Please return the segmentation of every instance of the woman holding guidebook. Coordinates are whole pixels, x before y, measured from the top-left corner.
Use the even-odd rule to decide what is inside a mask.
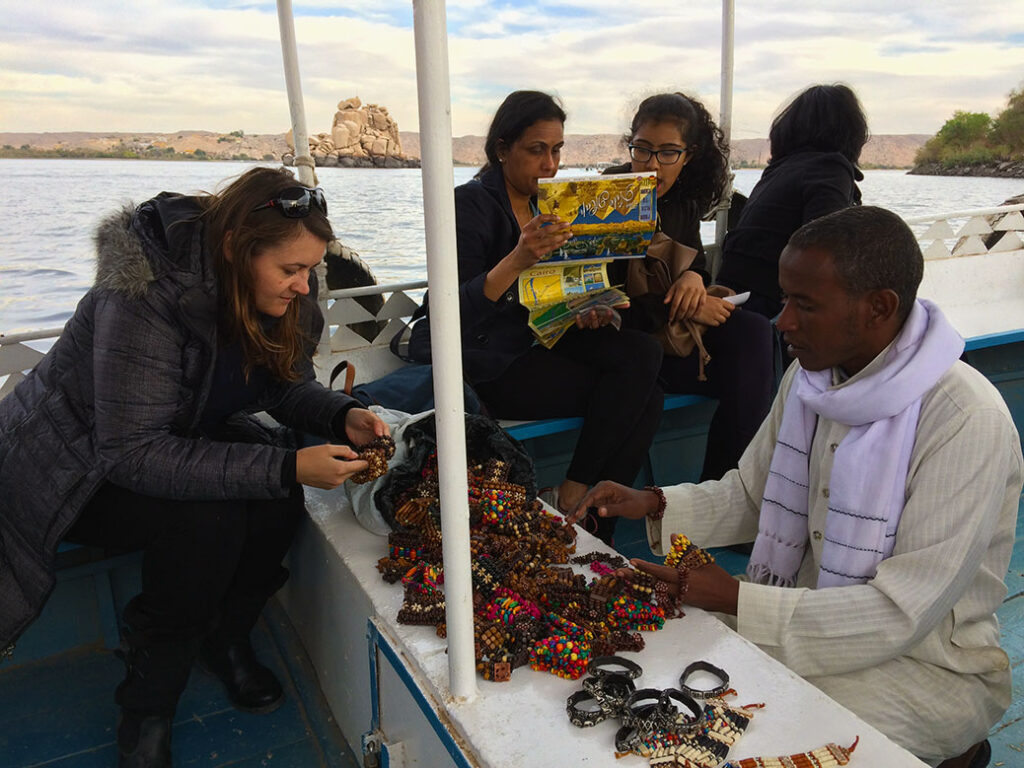
[[[537,343],[528,323],[528,310],[518,302],[518,276],[571,238],[570,226],[553,215],[539,215],[536,208],[537,179],[553,177],[558,170],[566,114],[550,95],[530,90],[510,93],[494,115],[485,144],[487,161],[475,178],[455,190],[460,301],[464,374],[494,418],[527,419],[583,416],[584,422],[565,480],[545,498],[564,511],[573,510],[591,485],[606,478],[631,486],[640,469],[659,423],[664,395],[656,382],[663,354],[656,340],[646,333],[609,327],[604,316],[586,314],[550,350]],[[409,349],[411,357],[427,363],[430,358],[429,324],[419,321],[413,328]],[[607,542],[611,541],[615,520],[588,517],[581,524]]]
[[[625,283],[632,305],[624,317],[624,325],[656,334],[666,349],[660,379],[665,392],[706,395],[720,401],[711,423],[701,480],[717,479],[734,467],[771,406],[773,377],[771,325],[763,316],[737,309],[725,297],[735,293],[729,289],[711,284],[699,231],[701,219],[719,203],[728,180],[727,146],[722,134],[700,101],[678,93],[662,93],[644,99],[637,110],[626,138],[632,162],[607,169],[605,173],[646,172],[656,174],[659,229],[647,259],[613,263],[609,269],[612,284]],[[660,278],[656,266],[664,270]]]

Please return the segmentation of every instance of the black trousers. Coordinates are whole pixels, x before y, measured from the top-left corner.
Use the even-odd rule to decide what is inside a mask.
[[[698,394],[717,398],[720,402],[711,421],[701,480],[719,479],[729,470],[737,466],[738,460],[770,410],[774,389],[774,346],[772,325],[763,315],[742,309],[735,311],[724,324],[706,329],[703,340],[711,358],[705,369],[707,381],[698,381],[698,355],[696,351],[685,358],[666,356],[661,368],[661,380],[666,392],[680,394]]]
[[[568,479],[590,486],[601,480],[611,480],[631,486],[645,460],[660,421],[663,404],[663,392],[657,381],[662,359],[661,345],[648,334],[626,329],[619,331],[607,326],[596,330],[571,329],[550,351],[536,344],[493,381],[474,383],[474,388],[494,417],[513,419],[539,419],[581,415],[584,421],[567,473]],[[593,519],[599,523],[597,536],[610,542],[616,518]]]
[[[128,672],[116,695],[118,705],[143,714],[172,715],[202,642],[223,646],[246,640],[268,598],[284,584],[288,574],[281,564],[305,511],[301,485],[288,498],[267,500],[183,501],[151,497],[108,483],[97,492],[67,536],[68,541],[119,551],[143,550],[142,592],[130,601],[124,611],[124,648]]]

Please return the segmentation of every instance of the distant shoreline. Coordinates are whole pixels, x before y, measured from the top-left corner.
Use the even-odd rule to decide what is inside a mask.
[[[0,133],[0,158],[81,159],[138,159],[259,162],[281,162],[291,151],[285,134],[246,134],[240,130],[226,134],[195,130],[185,130],[171,133],[131,132]],[[624,162],[629,158],[621,134],[571,134],[566,134],[562,158],[566,166],[576,168],[599,167]],[[912,167],[915,154],[931,136],[915,134],[873,135],[860,157],[864,169],[908,169]],[[770,153],[767,138],[732,140],[731,157],[735,168],[764,168]],[[457,165],[480,167],[485,161],[484,136],[453,136],[452,143],[453,160]],[[417,132],[399,131],[403,156],[421,158],[420,136]]]
[[[1024,160],[1020,161],[1004,161],[991,163],[975,164],[946,165],[939,162],[924,163],[913,167],[907,172],[911,175],[952,176],[969,177],[1014,178],[1024,179]]]

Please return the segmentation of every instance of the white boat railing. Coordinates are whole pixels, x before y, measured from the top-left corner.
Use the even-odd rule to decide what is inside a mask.
[[[984,255],[990,253],[1005,253],[1024,249],[1024,204],[1018,204],[935,215],[907,218],[906,222],[910,225],[918,239],[926,260],[946,259],[956,257]]]
[[[425,280],[322,291],[320,302],[326,320],[328,344],[320,346],[316,362],[324,382],[336,362],[345,359],[354,363],[359,381],[368,381],[384,375],[403,363],[388,350],[392,337],[403,330],[419,303],[418,298],[427,285]],[[1015,259],[1019,250],[1024,257],[1024,203],[908,218],[932,272],[939,261],[992,254],[1002,259]],[[0,398],[6,395],[43,357],[46,349],[60,335],[62,327],[0,335]],[[998,282],[1014,295],[1024,295],[1024,285],[1000,270],[995,270]],[[384,301],[377,311],[368,310],[355,299],[380,295]],[[369,339],[353,328],[366,333],[368,329],[376,329]],[[974,272],[975,281],[982,282],[981,272]],[[32,346],[29,342],[50,342]]]

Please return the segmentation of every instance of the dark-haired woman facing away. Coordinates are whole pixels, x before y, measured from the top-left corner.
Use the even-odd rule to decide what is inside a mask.
[[[605,173],[654,172],[658,176],[657,199],[659,229],[671,239],[698,252],[688,268],[675,275],[667,293],[636,294],[632,271],[643,265],[639,261],[613,265],[630,293],[632,306],[627,314],[628,325],[654,332],[688,318],[705,327],[702,338],[711,360],[706,364],[706,381],[699,379],[700,351],[696,349],[683,358],[667,350],[662,364],[661,381],[666,392],[707,395],[720,400],[711,423],[701,480],[717,479],[734,466],[769,410],[772,393],[772,330],[765,317],[739,309],[720,298],[732,291],[707,286],[710,281],[699,230],[701,219],[718,204],[728,181],[727,147],[722,134],[701,101],[680,93],[662,93],[647,98],[640,103],[626,137],[632,163],[610,168]]]
[[[768,165],[752,191],[736,226],[727,234],[723,248],[723,263],[716,280],[738,292],[751,291],[752,295],[746,307],[772,318],[782,310],[782,298],[778,283],[778,260],[791,235],[806,222],[861,202],[861,194],[856,182],[864,179],[858,165],[862,149],[869,137],[867,121],[856,94],[845,84],[811,86],[797,95],[772,122],[769,137],[771,156]]]
[[[366,466],[348,446],[328,444],[294,450],[249,414],[266,410],[284,425],[338,441],[365,443],[388,430],[377,417],[346,395],[325,389],[314,380],[311,355],[322,326],[313,271],[332,235],[322,191],[300,187],[285,169],[254,168],[217,193],[195,197],[167,193],[108,217],[97,230],[97,278],[50,352],[0,404],[0,648],[14,640],[37,615],[53,585],[53,554],[62,539],[122,551],[142,549],[142,590],[124,609],[122,650],[128,673],[117,689],[119,766],[171,767],[171,721],[195,658],[222,680],[235,707],[264,713],[280,706],[284,693],[274,674],[255,659],[249,636],[265,602],[288,578],[281,563],[304,512],[302,484],[332,489]]]
[[[569,239],[568,225],[551,215],[538,215],[536,207],[537,181],[556,174],[563,142],[564,111],[549,94],[520,90],[506,97],[493,118],[485,144],[487,162],[474,179],[455,190],[463,363],[465,376],[495,418],[524,419],[582,416],[584,421],[566,476],[552,499],[562,511],[573,510],[590,485],[607,478],[631,486],[642,465],[660,420],[664,394],[656,382],[662,355],[659,345],[648,334],[607,326],[594,315],[579,321],[550,350],[536,343],[528,324],[528,310],[518,302],[517,283],[520,274]],[[410,341],[410,355],[425,362],[430,358],[429,330],[426,320],[415,324]],[[611,540],[615,519],[591,516],[582,523],[606,542]]]

